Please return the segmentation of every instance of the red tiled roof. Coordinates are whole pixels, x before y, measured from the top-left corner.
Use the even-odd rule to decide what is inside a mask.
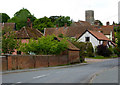
[[[29,38],[27,39],[32,38],[38,39],[36,38],[40,37],[44,35],[38,30],[33,28],[26,28],[24,27],[20,29],[16,34],[17,38],[21,38],[24,39]]]
[[[14,30],[15,28],[15,23],[0,23],[0,26],[2,26],[2,29],[9,29]]]
[[[67,39],[68,45],[68,49],[72,50],[76,50],[79,51],[81,49],[78,48],[69,41]],[[62,40],[62,38],[57,37],[58,40]]]
[[[92,26],[87,22],[83,21],[78,21],[80,22],[74,22],[70,27],[64,28],[66,27],[54,28],[46,28],[45,31],[45,36],[55,34],[57,37],[59,34],[63,34],[65,36],[70,37],[74,37],[78,38],[80,34],[81,35],[86,29],[94,30],[94,27]]]
[[[111,31],[115,31],[113,29],[114,26],[113,25],[110,25],[106,26],[102,26],[99,28],[94,28],[98,31],[102,31],[102,33],[106,35],[110,35]]]
[[[87,30],[98,39],[101,40],[105,40],[109,41],[111,40],[107,38],[103,33],[95,31]]]

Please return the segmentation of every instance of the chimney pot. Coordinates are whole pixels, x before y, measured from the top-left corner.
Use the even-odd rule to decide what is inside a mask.
[[[67,27],[67,23],[65,23],[64,27],[66,28]]]
[[[106,22],[107,27],[109,24],[110,26],[110,22]]]
[[[58,24],[56,24],[56,29],[58,29]]]

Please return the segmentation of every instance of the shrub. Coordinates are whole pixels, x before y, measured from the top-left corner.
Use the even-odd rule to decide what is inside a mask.
[[[86,43],[86,48],[88,58],[89,57],[94,57],[94,50],[92,45],[89,41],[89,43]]]
[[[67,46],[68,42],[67,44],[66,40],[64,40],[64,39],[60,41],[56,39],[56,38],[53,34],[52,36],[48,36],[46,37],[42,36],[41,38],[38,38],[38,40],[31,39],[30,38],[29,43],[22,43],[21,46],[20,51],[30,54],[31,52],[37,54],[41,54],[45,55],[50,54],[60,54],[61,52],[66,50],[68,45]]]
[[[110,57],[111,54],[112,56],[112,51],[106,46],[102,45],[98,45],[97,48],[97,54],[105,57]]]
[[[83,56],[94,57],[94,52],[93,47],[91,43],[78,42],[72,42],[76,47],[80,49],[80,56]]]
[[[19,43],[18,45],[19,41],[20,40],[15,39],[15,33],[14,32],[10,32],[2,36],[2,53],[6,54],[6,53],[11,54],[16,50],[13,50],[19,48]]]

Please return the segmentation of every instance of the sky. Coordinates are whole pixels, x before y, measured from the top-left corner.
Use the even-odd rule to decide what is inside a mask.
[[[40,18],[44,17],[45,16],[49,17],[52,16],[57,16],[55,15],[59,16],[61,15],[64,16],[70,16],[70,18],[74,21],[82,20],[85,21],[85,10],[94,10],[94,16],[95,20],[99,20],[105,25],[107,21],[109,21],[111,25],[112,24],[114,20],[117,24],[118,22],[118,3],[120,0],[2,0],[1,2],[0,9],[0,13],[6,13],[12,18],[16,12],[23,8],[29,9],[28,10],[32,13],[30,14],[34,14],[35,17]]]

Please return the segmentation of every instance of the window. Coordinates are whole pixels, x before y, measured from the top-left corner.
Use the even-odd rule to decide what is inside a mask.
[[[90,37],[86,37],[86,42],[89,42],[90,41]]]
[[[21,51],[17,51],[17,54],[21,54]]]

